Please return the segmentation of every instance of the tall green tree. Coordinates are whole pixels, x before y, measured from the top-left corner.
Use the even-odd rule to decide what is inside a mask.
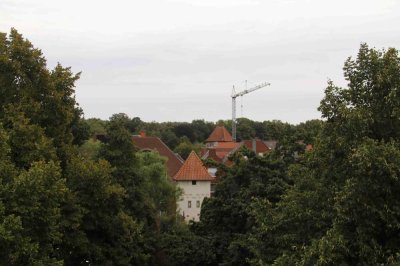
[[[107,142],[101,147],[99,156],[109,162],[113,168],[113,176],[120,185],[125,188],[128,194],[126,204],[128,208],[134,208],[136,212],[142,212],[142,195],[139,188],[143,181],[141,176],[137,175],[138,163],[135,154],[136,153],[134,144],[132,140],[132,137],[127,128],[125,122],[129,120],[119,114],[111,116],[107,130]]]
[[[11,149],[8,143],[9,137],[5,130],[0,126],[0,222],[0,246],[2,247],[0,251],[0,261],[5,264],[10,265],[16,265],[20,262],[29,260],[31,262],[39,263],[41,258],[37,258],[38,248],[38,243],[32,242],[30,236],[24,233],[21,217],[10,211],[9,201],[6,200],[11,196],[12,183],[18,172],[16,168],[12,163],[11,158]]]
[[[199,266],[216,265],[216,253],[213,244],[213,240],[211,237],[198,235],[189,230],[186,224],[174,224],[172,227],[165,231],[162,237],[161,244],[167,256],[166,265],[178,266],[183,265],[195,265]]]
[[[76,204],[75,209],[71,209],[78,213],[80,221],[79,226],[74,230],[68,231],[64,237],[64,251],[65,263],[68,265],[92,264],[113,265],[131,265],[135,262],[138,263],[144,260],[141,245],[144,241],[142,237],[142,227],[139,221],[127,214],[124,205],[124,201],[127,196],[124,188],[116,182],[112,175],[112,169],[109,163],[103,160],[96,162],[81,158],[76,158],[70,162],[67,171],[67,183]]]
[[[107,129],[107,142],[101,148],[99,154],[100,158],[106,159],[110,163],[113,168],[112,174],[116,182],[123,187],[126,193],[123,203],[125,213],[134,219],[139,221],[144,228],[143,230],[145,241],[141,246],[140,252],[143,256],[136,261],[135,264],[145,264],[150,262],[155,251],[156,225],[153,215],[145,200],[145,191],[143,190],[144,178],[138,174],[140,165],[136,156],[136,151],[132,140],[132,136],[129,132],[125,123],[126,119],[122,118],[118,114],[111,117]]]
[[[143,179],[143,184],[141,187],[144,192],[144,198],[147,208],[149,208],[158,225],[161,223],[163,218],[171,218],[175,219],[176,207],[175,203],[177,192],[175,185],[169,180],[165,164],[167,160],[156,152],[140,152],[136,154],[139,166],[138,173]]]
[[[34,161],[48,161],[50,160],[57,161],[58,159],[53,141],[45,135],[44,129],[37,125],[30,122],[30,121],[20,109],[10,104],[4,111],[5,117],[2,119],[9,136],[9,143],[11,150],[11,159],[17,167],[28,169]]]
[[[47,69],[46,60],[40,50],[36,48],[26,39],[14,29],[13,28],[8,36],[4,33],[0,33],[0,93],[2,96],[0,100],[0,119],[5,118],[5,114],[4,109],[11,105],[17,105],[20,110],[29,119],[31,123],[39,126],[44,129],[46,136],[53,139],[58,155],[64,163],[67,159],[67,146],[73,143],[80,144],[88,136],[80,123],[82,111],[78,106],[75,100],[74,93],[75,82],[79,79],[79,74],[74,74],[70,68],[64,68],[59,64],[51,71]]]
[[[255,255],[250,246],[250,236],[255,225],[251,207],[251,203],[257,200],[265,200],[274,204],[279,201],[287,186],[286,164],[275,154],[271,154],[265,157],[258,156],[245,148],[232,159],[235,163],[233,167],[227,170],[226,176],[222,176],[217,186],[213,197],[204,200],[201,212],[200,223],[193,225],[193,231],[199,235],[205,237],[211,237],[214,248],[216,257],[214,263],[224,265],[248,265]]]
[[[329,264],[333,262],[338,262],[350,264],[385,264],[396,259],[400,250],[398,242],[400,223],[399,203],[396,196],[400,185],[398,181],[399,135],[400,100],[398,91],[400,83],[400,58],[397,50],[391,48],[381,51],[369,48],[366,44],[362,44],[356,59],[350,58],[346,61],[344,69],[345,77],[349,81],[348,88],[337,87],[330,83],[326,91],[326,95],[321,104],[320,110],[327,119],[327,127],[331,132],[330,144],[338,146],[334,149],[341,157],[346,173],[337,177],[339,187],[334,200],[335,211],[336,215],[332,226],[321,239],[316,242],[306,255],[303,262],[316,261],[322,264]]]
[[[58,165],[51,161],[47,163],[43,162],[37,162],[33,163],[29,170],[23,170],[17,171],[10,169],[10,165],[5,167],[3,161],[0,171],[1,177],[0,194],[1,192],[0,210],[0,214],[3,219],[1,224],[0,243],[2,243],[2,248],[0,254],[3,263],[7,265],[62,265],[62,260],[58,255],[58,248],[62,241],[63,232],[61,224],[62,220],[61,210],[63,201],[67,190],[65,182],[61,177],[61,170]],[[5,173],[13,175],[3,176]]]
[[[140,152],[135,155],[137,156],[139,165],[138,174],[143,177],[143,184],[140,186],[144,196],[143,200],[150,215],[153,222],[148,224],[147,230],[153,230],[152,234],[147,234],[148,237],[154,238],[154,242],[149,244],[153,245],[153,255],[155,259],[151,262],[158,265],[167,265],[166,250],[170,250],[171,246],[165,246],[161,243],[165,238],[165,236],[170,234],[172,228],[175,228],[176,221],[176,200],[179,195],[178,190],[168,177],[165,164],[167,160],[156,152]]]
[[[259,264],[270,263],[277,265],[350,265],[389,264],[398,261],[399,247],[397,240],[399,236],[399,204],[396,196],[399,188],[398,178],[399,136],[399,115],[400,61],[397,50],[391,48],[387,50],[379,51],[362,44],[356,59],[349,58],[345,63],[344,74],[349,83],[347,88],[336,87],[330,80],[319,109],[326,121],[316,141],[314,150],[301,165],[294,167],[291,174],[294,184],[289,190],[275,209],[267,208],[266,215],[258,214],[257,221],[263,227],[262,233],[271,243],[263,247],[261,238],[256,241],[259,245],[258,254],[267,253],[260,256]]]

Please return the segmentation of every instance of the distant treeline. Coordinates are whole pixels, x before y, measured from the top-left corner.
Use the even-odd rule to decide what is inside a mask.
[[[160,138],[172,149],[174,149],[183,142],[189,142],[193,144],[198,144],[203,143],[208,137],[216,126],[225,126],[230,132],[231,128],[231,120],[220,120],[216,122],[209,122],[202,120],[194,120],[190,122],[144,122],[138,117],[131,118],[127,115],[122,113],[116,115],[124,124],[131,134],[139,134],[140,131],[144,131],[149,136],[156,136]],[[260,122],[251,120],[246,118],[239,118],[237,124],[237,141],[256,138],[264,140],[291,141],[302,141],[307,144],[313,144],[316,137],[322,128],[323,120],[311,120],[295,125],[277,120]],[[108,121],[95,118],[91,118],[85,120],[91,135],[100,134],[105,134]]]

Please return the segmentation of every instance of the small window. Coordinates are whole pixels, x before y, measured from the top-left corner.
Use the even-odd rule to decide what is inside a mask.
[[[191,208],[191,201],[188,201],[188,208]]]
[[[196,203],[196,207],[199,208],[200,208],[200,203],[199,199]]]
[[[196,185],[198,183],[196,181],[192,181],[192,185]]]

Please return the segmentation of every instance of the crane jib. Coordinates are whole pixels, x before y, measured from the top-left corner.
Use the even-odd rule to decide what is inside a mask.
[[[233,87],[231,98],[232,98],[232,135],[233,141],[236,141],[236,98],[239,96],[243,96],[258,89],[271,85],[271,84],[266,82],[249,89],[247,89],[238,93],[235,92],[235,88]],[[246,83],[247,85],[247,80]]]

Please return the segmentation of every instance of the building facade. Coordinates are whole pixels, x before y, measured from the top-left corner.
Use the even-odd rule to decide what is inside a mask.
[[[196,153],[192,151],[181,168],[179,170],[173,179],[182,192],[180,199],[178,199],[177,204],[178,211],[185,221],[191,221],[189,220],[199,221],[201,208],[204,198],[211,196],[211,184],[214,179],[209,173],[207,168],[203,164],[201,160]]]

